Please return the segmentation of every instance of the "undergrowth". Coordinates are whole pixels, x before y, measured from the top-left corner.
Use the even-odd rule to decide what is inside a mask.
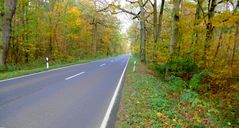
[[[116,123],[116,127],[120,128],[143,127],[155,128],[166,127],[176,127],[180,128],[188,127],[201,128],[205,127],[222,128],[239,127],[239,112],[238,91],[230,92],[218,92],[218,94],[213,94],[209,91],[202,91],[207,89],[209,85],[204,85],[203,90],[201,84],[204,83],[200,80],[209,73],[205,72],[197,72],[187,81],[180,77],[176,75],[171,75],[163,80],[162,75],[160,79],[159,77],[160,75],[147,68],[144,64],[137,63],[136,72],[132,72],[133,62],[137,58],[131,58],[129,63],[125,86],[124,86],[122,95],[122,99],[120,104],[120,108],[118,114],[118,118]]]

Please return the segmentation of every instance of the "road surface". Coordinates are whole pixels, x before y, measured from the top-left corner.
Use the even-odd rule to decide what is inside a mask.
[[[6,81],[0,81],[0,128],[98,128],[103,127],[104,122],[107,121],[107,112],[110,113],[110,105],[113,101],[112,97],[116,94],[117,87],[120,86],[119,82],[121,82],[123,77],[122,77],[126,68],[129,57],[129,55],[123,55],[118,57],[101,60],[85,64],[77,65],[37,74],[15,79],[11,79]]]

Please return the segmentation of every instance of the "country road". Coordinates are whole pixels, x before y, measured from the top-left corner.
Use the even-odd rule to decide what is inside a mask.
[[[122,85],[118,82],[123,82],[123,76],[127,66],[129,55],[123,55],[116,57],[106,59],[84,64],[76,65],[36,74],[4,81],[0,81],[0,127],[3,128],[97,128],[104,127],[104,124],[108,121],[107,112],[109,115],[113,102],[112,97],[115,96],[117,88]]]

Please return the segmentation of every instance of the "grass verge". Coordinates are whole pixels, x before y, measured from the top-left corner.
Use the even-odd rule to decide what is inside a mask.
[[[77,60],[68,61],[60,62],[50,62],[49,65],[49,69],[46,69],[45,63],[41,62],[38,61],[26,64],[12,65],[8,65],[8,71],[0,72],[0,80],[2,80],[6,79],[20,76],[30,74],[39,72],[53,69],[63,67],[72,65],[85,63],[95,61],[101,59],[108,58],[105,56],[98,56],[100,57],[90,58],[83,59]]]
[[[138,63],[137,64],[135,73],[132,72],[133,62],[136,58],[132,57],[129,62],[126,80],[123,90],[118,114],[117,119],[115,126],[117,128],[149,128],[172,127],[183,128],[187,127],[198,128],[210,127],[217,128],[230,128],[239,127],[239,121],[238,104],[231,105],[224,105],[231,101],[228,99],[220,99],[221,97],[208,94],[210,93],[200,94],[192,90],[181,87],[182,81],[172,77],[170,81],[164,81],[157,78],[152,70],[148,69],[145,65]]]

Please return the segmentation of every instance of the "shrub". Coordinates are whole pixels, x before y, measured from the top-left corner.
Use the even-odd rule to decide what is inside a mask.
[[[202,71],[201,72],[194,74],[190,81],[189,82],[189,86],[191,89],[198,90],[202,85],[202,78],[207,77],[208,76],[208,72]]]
[[[189,87],[194,90],[198,91],[201,90],[202,92],[202,89],[206,89],[206,86],[207,88],[209,84],[207,84],[203,83],[203,78],[207,78],[209,75],[209,73],[204,71],[201,71],[201,72],[194,74],[192,78],[189,82]]]
[[[166,68],[167,68],[166,64],[154,64],[153,67],[156,71],[157,73],[161,74],[165,74],[166,72]]]
[[[175,75],[179,77],[184,78],[187,80],[191,77],[192,74],[198,70],[198,67],[197,66],[192,59],[186,59],[180,58],[182,59],[174,59],[170,61],[166,64],[166,68],[168,68],[168,70],[170,73],[174,73]]]
[[[187,84],[182,78],[174,76],[170,76],[168,80],[169,84],[169,85],[173,87],[172,89],[175,90],[180,89],[177,87],[185,87]]]

